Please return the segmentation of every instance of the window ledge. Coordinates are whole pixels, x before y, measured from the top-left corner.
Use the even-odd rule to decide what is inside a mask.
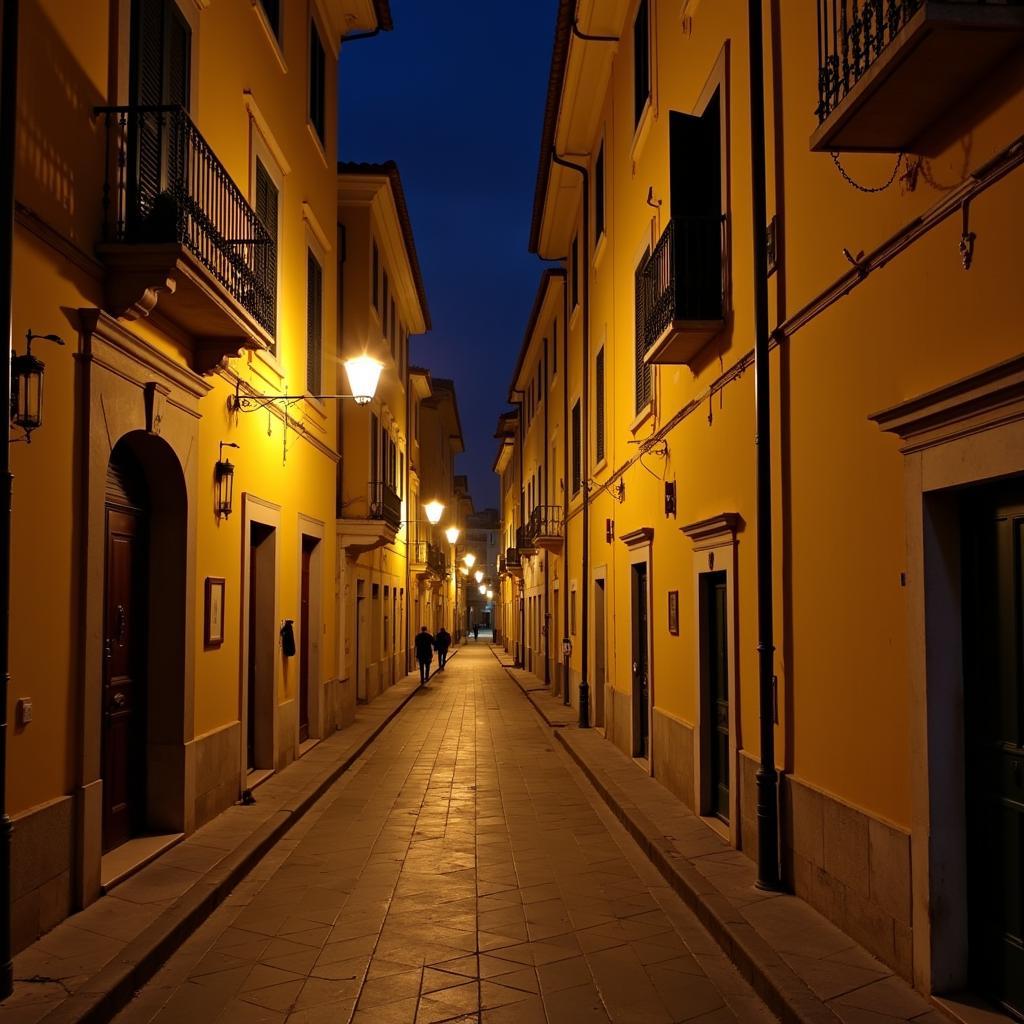
[[[595,476],[608,468],[608,461],[607,455],[594,465],[592,472],[592,476]]]
[[[272,27],[260,0],[251,0],[253,10],[261,27],[262,28],[282,73],[287,74],[288,69],[283,53],[281,40],[279,40]]]
[[[653,400],[643,407],[629,426],[629,431],[634,434],[646,423],[653,417],[655,409]]]
[[[314,126],[307,118],[306,125],[309,136],[319,157],[325,169],[329,169],[325,147],[325,142],[321,140]]]
[[[595,271],[598,269],[602,261],[606,249],[608,245],[608,233],[606,227],[596,242],[592,260],[592,265]]]
[[[327,411],[326,404],[307,390],[304,394],[305,403],[311,410],[315,411],[322,420],[326,420],[327,416]]]

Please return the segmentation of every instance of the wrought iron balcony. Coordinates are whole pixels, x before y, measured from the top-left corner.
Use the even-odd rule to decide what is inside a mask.
[[[561,549],[564,536],[563,507],[555,505],[544,505],[535,507],[527,524],[526,532],[532,543],[541,548],[556,551]]]
[[[641,332],[646,363],[688,364],[702,348],[720,332],[724,323],[724,216],[673,217],[653,251],[636,274],[636,302],[637,330]]]
[[[922,134],[1001,60],[1024,41],[1024,2],[1020,0],[818,0],[818,128],[811,138],[811,148],[818,151],[905,151],[913,148]]]
[[[522,575],[522,558],[521,553],[518,547],[509,547],[506,552],[504,559],[504,566],[506,571],[513,575]]]
[[[412,570],[419,575],[424,576],[432,574],[439,577],[444,577],[448,572],[447,557],[442,550],[432,543],[427,541],[411,541],[409,547],[409,560]]]
[[[370,493],[370,518],[382,521],[397,531],[402,521],[402,505],[400,497],[390,485],[384,482],[378,481],[369,483]]]
[[[520,554],[529,556],[536,553],[537,546],[529,528],[529,522],[517,528],[516,535],[516,546]]]
[[[104,118],[107,147],[106,173],[103,194],[106,242],[98,249],[108,268],[107,303],[115,315],[131,320],[147,315],[159,300],[162,312],[197,340],[196,368],[207,371],[245,347],[272,347],[276,324],[277,244],[187,113],[179,106],[100,107],[96,112]]]

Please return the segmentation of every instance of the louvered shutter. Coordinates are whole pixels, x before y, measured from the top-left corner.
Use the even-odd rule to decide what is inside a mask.
[[[651,367],[643,360],[646,353],[646,337],[645,324],[646,314],[644,268],[648,258],[646,253],[636,271],[635,280],[635,410],[638,415],[651,400]]]
[[[255,189],[255,210],[257,218],[269,237],[269,242],[258,244],[255,255],[255,265],[260,286],[269,297],[276,299],[277,279],[277,252],[279,195],[277,187],[263,163],[257,157],[256,162]],[[268,302],[267,307],[271,312],[270,332],[273,337],[276,333],[276,301]]]
[[[598,353],[595,362],[595,457],[597,464],[605,459],[605,352],[603,347]]]
[[[135,0],[133,11],[134,33],[133,43],[134,47],[132,104],[139,106],[159,106],[163,101],[163,62],[164,0]],[[155,199],[161,189],[162,145],[160,126],[156,115],[146,114],[133,119],[131,123],[136,137],[131,151],[135,154],[132,169],[134,178],[129,208],[141,222],[151,213]]]
[[[580,405],[578,399],[572,410],[572,494],[579,492],[581,484],[581,428]]]
[[[322,352],[322,312],[323,300],[322,269],[312,251],[308,251],[307,296],[307,359],[306,382],[307,390],[314,395],[321,394]]]

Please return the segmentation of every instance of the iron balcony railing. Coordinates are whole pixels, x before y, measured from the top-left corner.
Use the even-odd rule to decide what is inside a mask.
[[[563,538],[563,507],[546,505],[534,507],[527,525],[527,534],[530,540],[535,542],[543,538]]]
[[[520,553],[530,554],[536,550],[536,545],[529,529],[528,523],[517,528],[516,533],[516,546]]]
[[[370,494],[370,518],[382,521],[397,531],[402,521],[402,505],[400,497],[390,485],[381,481],[376,481],[369,484]]]
[[[425,566],[431,571],[440,576],[447,575],[447,555],[433,543],[425,541],[412,541],[409,547],[409,557],[411,564]]]
[[[521,554],[518,547],[509,547],[506,552],[505,557],[505,567],[509,570],[521,567]]]
[[[911,18],[927,0],[818,0],[818,84],[819,100],[817,112],[820,123],[826,120],[896,37]],[[945,0],[950,3],[968,6],[1011,6],[1020,4],[1022,0]]]
[[[176,243],[185,247],[262,328],[273,336],[276,328],[277,245],[187,113],[181,106],[125,106],[97,108],[106,121],[107,157],[103,196],[106,240],[140,244]]]
[[[642,325],[645,353],[674,321],[715,321],[723,318],[724,217],[720,215],[673,217],[652,253],[636,276],[638,321]]]

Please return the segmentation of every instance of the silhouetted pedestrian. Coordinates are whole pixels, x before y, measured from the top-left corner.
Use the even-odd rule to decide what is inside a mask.
[[[420,670],[421,685],[429,679],[431,662],[433,656],[434,638],[424,624],[415,639],[415,651]]]
[[[449,648],[452,640],[451,636],[442,625],[434,639],[434,646],[438,654],[439,671],[443,671],[445,667]]]

